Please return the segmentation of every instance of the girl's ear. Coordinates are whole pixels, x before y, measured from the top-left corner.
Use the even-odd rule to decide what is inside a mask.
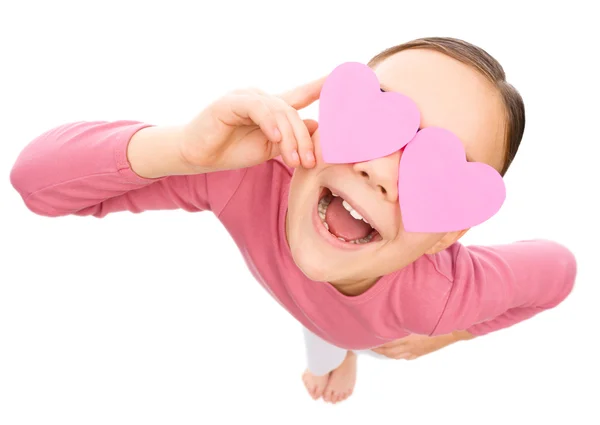
[[[427,251],[426,250],[426,254],[430,255],[435,254],[444,250],[459,240],[469,229],[463,229],[465,230],[454,232],[450,232],[445,234],[445,236],[441,238],[438,242]]]

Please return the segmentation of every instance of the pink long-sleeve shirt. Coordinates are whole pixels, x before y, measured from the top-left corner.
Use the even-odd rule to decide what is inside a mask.
[[[276,159],[248,169],[189,176],[174,176],[158,179],[143,179],[132,172],[126,156],[127,145],[133,134],[148,124],[127,121],[73,123],[53,129],[35,139],[22,151],[11,172],[11,181],[29,209],[37,214],[53,217],[69,215],[102,217],[120,211],[139,213],[146,210],[164,210],[209,211],[215,214],[237,244],[255,278],[288,312],[313,333],[342,348],[358,350],[372,348],[410,334],[441,335],[457,330],[466,330],[477,336],[512,326],[562,302],[572,290],[576,275],[576,259],[566,247],[552,241],[534,240],[494,246],[465,246],[457,242],[439,254],[422,256],[409,266],[383,277],[367,291],[357,296],[345,296],[328,283],[310,281],[294,263],[285,237],[285,218],[288,202],[288,189],[293,171]]]

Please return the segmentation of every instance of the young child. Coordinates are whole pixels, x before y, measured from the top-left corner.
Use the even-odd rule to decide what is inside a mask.
[[[237,244],[257,281],[305,327],[309,368],[302,377],[312,397],[338,403],[352,393],[356,374],[356,351],[372,350],[392,358],[414,358],[457,341],[473,338],[514,325],[562,302],[573,288],[577,265],[571,252],[561,245],[544,239],[496,246],[462,246],[458,241],[467,230],[445,233],[411,233],[404,230],[398,202],[398,170],[401,152],[367,162],[338,165],[325,164],[321,158],[317,122],[301,119],[297,111],[318,100],[323,78],[277,97],[255,90],[233,92],[215,101],[185,126],[165,127],[130,121],[72,123],[54,128],[36,138],[22,151],[11,172],[11,181],[32,213],[53,217],[70,215],[102,217],[120,211],[172,210],[209,211],[215,214]],[[506,81],[502,67],[484,51],[468,43],[450,38],[420,39],[385,50],[369,62],[385,91],[396,91],[413,98],[421,113],[421,127],[436,126],[450,130],[462,140],[469,159],[490,165],[504,175],[515,156],[523,134],[525,119],[521,96]]]

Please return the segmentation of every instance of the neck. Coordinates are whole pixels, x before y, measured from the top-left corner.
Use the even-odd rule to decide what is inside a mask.
[[[329,283],[337,289],[341,293],[348,296],[356,296],[360,295],[370,289],[380,278],[370,278],[368,279],[348,281],[333,281]]]

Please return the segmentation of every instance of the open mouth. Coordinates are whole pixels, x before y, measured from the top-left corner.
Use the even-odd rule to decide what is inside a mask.
[[[350,203],[327,188],[323,188],[318,204],[318,214],[322,224],[329,233],[340,241],[352,244],[365,244],[376,241],[381,240],[379,232],[375,229],[368,222]]]

